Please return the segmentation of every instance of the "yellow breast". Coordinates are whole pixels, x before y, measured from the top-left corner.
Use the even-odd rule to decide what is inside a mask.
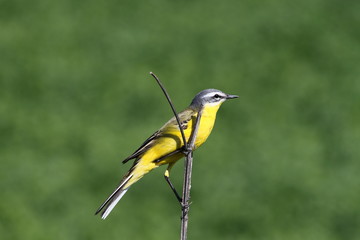
[[[213,106],[206,106],[204,107],[199,126],[199,128],[197,136],[195,143],[195,148],[199,147],[201,145],[206,141],[212,130],[216,119],[216,114],[220,106],[220,104]],[[196,120],[195,116],[195,120],[193,122],[194,124]]]

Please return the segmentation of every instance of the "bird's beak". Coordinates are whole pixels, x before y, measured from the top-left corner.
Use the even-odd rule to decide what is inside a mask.
[[[237,98],[240,96],[227,94],[226,99],[232,99]]]

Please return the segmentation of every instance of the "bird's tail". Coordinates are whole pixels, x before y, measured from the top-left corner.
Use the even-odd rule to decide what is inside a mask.
[[[124,177],[117,188],[114,191],[99,208],[96,212],[95,215],[101,212],[101,218],[104,219],[107,217],[116,205],[124,195],[130,187],[133,184],[143,177],[144,175],[158,166],[154,163],[149,164],[145,164],[141,161],[137,161],[130,170]]]
[[[108,216],[113,209],[120,200],[122,198],[129,188],[128,183],[133,176],[130,171],[123,179],[120,184],[114,191],[99,208],[96,212],[95,215],[96,215],[101,212],[101,218],[104,219]]]

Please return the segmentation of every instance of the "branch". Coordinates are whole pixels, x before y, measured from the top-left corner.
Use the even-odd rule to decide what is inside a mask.
[[[150,72],[150,73],[155,79],[159,85],[166,97],[168,101],[176,119],[181,133],[184,145],[183,149],[179,149],[174,152],[164,156],[164,158],[168,157],[178,152],[182,151],[186,157],[185,164],[184,178],[183,189],[182,201],[181,203],[182,207],[181,228],[181,233],[180,240],[187,240],[188,219],[189,205],[190,198],[191,180],[192,167],[193,157],[193,152],[200,122],[202,114],[202,107],[200,107],[193,130],[191,137],[190,135],[189,143],[187,143],[184,132],[181,126],[179,118],[170,98],[166,90],[159,79],[154,73]]]
[[[192,172],[193,153],[195,142],[196,137],[198,132],[200,120],[202,115],[202,109],[201,107],[198,113],[192,135],[190,138],[189,142],[188,149],[185,149],[186,153],[185,167],[184,176],[183,190],[182,203],[181,202],[182,207],[181,228],[181,235],[180,239],[182,240],[186,240],[187,238],[188,222],[188,216],[190,201],[191,178]]]
[[[181,128],[180,120],[176,111],[173,105],[169,95],[168,94],[166,90],[159,79],[154,73],[150,72],[150,76],[151,74],[155,79],[159,85],[166,97],[169,103],[175,117],[177,121],[182,137],[184,145],[184,148],[187,149],[188,147],[184,132],[183,131],[182,126]]]

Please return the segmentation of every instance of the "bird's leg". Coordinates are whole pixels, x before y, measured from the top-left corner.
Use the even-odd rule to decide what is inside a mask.
[[[165,179],[169,185],[176,197],[180,204],[182,203],[182,199],[177,192],[175,188],[171,182],[169,177],[165,175],[165,177],[164,175]]]
[[[170,180],[170,171],[172,167],[175,164],[171,163],[170,163],[166,171],[165,172],[164,177],[167,182],[175,195],[177,199],[181,205],[181,207],[183,207],[182,204],[182,199],[178,193]]]

